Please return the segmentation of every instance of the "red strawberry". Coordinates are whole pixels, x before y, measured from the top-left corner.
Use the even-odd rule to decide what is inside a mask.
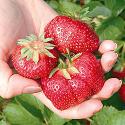
[[[104,82],[103,77],[104,73],[102,69],[101,64],[96,58],[93,54],[89,53],[83,53],[82,56],[81,56],[72,62],[72,65],[77,68],[80,73],[80,77],[81,76],[83,80],[87,81],[90,85],[92,89],[93,94],[95,94],[100,91],[100,90],[103,86]]]
[[[56,71],[55,69],[55,74],[50,78],[43,78],[41,82],[41,86],[43,91],[45,94],[52,102],[57,109],[63,110],[76,105],[86,100],[96,93],[100,91],[104,84],[103,73],[100,63],[98,62],[93,54],[89,53],[84,53],[78,57],[79,56],[75,56],[70,60],[73,62],[68,62],[67,60],[67,64],[66,66],[63,62],[62,64],[60,63],[58,67]],[[60,66],[61,68],[62,69],[58,69]]]
[[[118,71],[114,69],[112,71],[113,75],[118,78],[125,78],[125,68],[123,69],[121,70],[123,71]]]
[[[125,102],[125,84],[123,84],[120,89],[119,92],[118,92],[120,97],[123,102]]]
[[[99,43],[99,39],[95,32],[87,24],[83,22],[77,21],[79,20],[74,20],[69,17],[63,16],[58,16],[52,20],[45,28],[45,37],[50,37],[54,39],[52,42],[54,44],[55,44],[58,50],[64,53],[66,53],[66,48],[67,48],[71,51],[75,53],[84,52],[92,52],[98,49]]]
[[[19,74],[25,77],[35,79],[42,77],[44,77],[48,76],[50,72],[57,64],[58,56],[57,52],[53,49],[54,47],[55,46],[47,42],[53,39],[48,38],[44,39],[45,38],[41,35],[38,39],[35,35],[32,34],[32,35],[26,37],[26,39],[20,39],[18,42],[18,44],[15,49],[13,53],[12,54],[12,61],[13,65]]]
[[[76,104],[76,99],[74,95],[71,87],[69,83],[68,85],[68,80],[63,77],[63,75],[58,72],[56,73],[55,73],[53,77],[50,79],[47,78],[43,79],[42,80],[42,88],[45,94],[53,103],[56,108],[62,110],[68,108],[73,105]]]

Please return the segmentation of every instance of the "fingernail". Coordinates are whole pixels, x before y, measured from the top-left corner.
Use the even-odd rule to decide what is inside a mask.
[[[116,58],[119,56],[116,52],[115,55],[116,53]]]
[[[101,102],[97,105],[96,106],[94,112],[94,114],[98,112],[102,109],[103,105]]]
[[[115,45],[114,49],[117,49],[117,45],[118,44],[114,43]]]
[[[122,85],[122,80],[119,80],[121,85]]]
[[[41,90],[41,88],[40,87],[30,86],[23,89],[23,91],[24,94],[30,94],[34,93],[42,91]]]
[[[121,88],[122,82],[122,80],[119,80],[120,83],[116,86],[116,90],[115,88],[114,91],[113,90],[112,95],[115,93],[117,92],[115,91],[117,91]]]

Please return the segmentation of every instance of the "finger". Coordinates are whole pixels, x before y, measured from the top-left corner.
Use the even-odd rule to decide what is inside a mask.
[[[102,54],[106,52],[113,51],[117,48],[117,44],[115,43],[111,40],[104,40],[101,44],[99,48],[99,52]]]
[[[10,98],[17,95],[24,93],[32,93],[41,91],[41,89],[37,83],[38,82],[36,82],[33,80],[25,78],[17,74],[14,74],[14,76],[12,71],[13,70],[11,70],[6,62],[2,61],[0,61],[0,81],[1,79],[0,84],[0,96],[2,96],[4,98]]]
[[[81,119],[90,117],[95,113],[99,111],[102,107],[102,105],[101,101],[100,101],[96,99],[92,99],[84,102],[74,107],[72,107],[68,109],[62,111],[55,108],[49,99],[47,99],[45,95],[43,95],[45,94],[41,92],[39,93],[35,93],[34,96],[35,96],[44,104],[50,109],[58,115],[63,118],[70,119]]]
[[[121,80],[119,80],[116,78],[112,78],[108,80],[107,80],[104,85],[101,91],[97,94],[92,97],[92,98],[104,100],[105,99],[107,99],[113,95],[113,94],[119,90],[122,84]]]
[[[118,56],[118,54],[113,51],[109,51],[109,52],[104,53],[101,58],[101,62],[103,70],[106,72],[110,71],[115,63],[116,63]]]

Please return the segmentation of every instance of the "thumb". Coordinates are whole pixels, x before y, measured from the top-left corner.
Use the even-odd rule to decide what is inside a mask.
[[[41,91],[41,89],[37,83],[36,81],[23,77],[18,74],[13,74],[12,70],[10,68],[6,62],[4,61],[0,61],[0,82],[1,80],[0,85],[0,96],[2,96],[4,98],[10,98],[17,95],[24,93],[33,93]]]

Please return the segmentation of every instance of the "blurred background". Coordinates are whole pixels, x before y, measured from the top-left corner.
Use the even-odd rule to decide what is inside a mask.
[[[112,40],[118,44],[118,49],[117,47],[116,51],[119,55],[119,58],[113,69],[108,73],[105,75],[106,79],[110,78],[111,77],[116,77],[120,79],[124,82],[125,78],[125,0],[45,0],[48,4],[60,14],[70,16],[70,17],[79,19],[79,20],[87,22],[91,27],[95,29],[100,38],[100,41],[108,39]],[[93,117],[86,120],[82,119],[83,120],[69,120],[63,119],[58,116],[52,112],[41,103],[41,102],[31,95],[23,95],[17,96],[11,99],[7,100],[0,98],[0,125],[125,125],[125,88],[122,89],[122,90],[114,95],[109,99],[105,101],[103,101],[104,107],[100,112],[96,113]]]

